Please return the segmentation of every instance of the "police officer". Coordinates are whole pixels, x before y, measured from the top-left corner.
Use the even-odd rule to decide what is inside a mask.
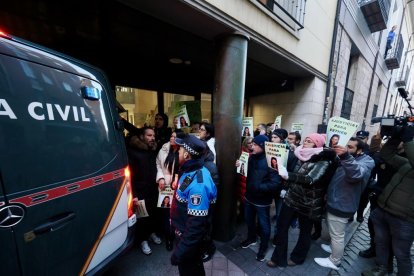
[[[171,219],[178,241],[177,245],[171,257],[171,265],[178,265],[179,273],[181,276],[190,275],[205,275],[202,258],[203,250],[203,238],[208,234],[209,224],[209,209],[211,204],[215,203],[217,194],[216,187],[209,172],[204,166],[204,161],[203,157],[206,149],[206,144],[195,136],[187,135],[181,139],[176,137],[175,143],[180,146],[179,153],[179,165],[180,167],[178,184],[171,208]]]

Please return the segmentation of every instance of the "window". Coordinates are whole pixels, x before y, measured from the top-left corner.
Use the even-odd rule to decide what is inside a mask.
[[[259,7],[265,8],[265,10],[270,11],[270,14],[274,16],[285,24],[290,28],[295,31],[299,30],[304,28],[304,18],[305,14],[306,0],[288,0],[290,1],[282,0],[250,0],[254,3],[259,3]]]
[[[354,92],[349,89],[345,89],[345,91],[342,106],[341,110],[341,114],[340,116],[347,119],[350,119],[354,94]]]
[[[377,117],[376,116],[378,108],[378,105],[376,104],[374,104],[371,118]]]
[[[142,127],[145,125],[153,125],[155,115],[158,111],[157,93],[156,91],[152,91],[140,89],[124,87],[116,86],[116,97],[118,101],[123,107],[127,112],[119,114],[125,119],[137,127]]]

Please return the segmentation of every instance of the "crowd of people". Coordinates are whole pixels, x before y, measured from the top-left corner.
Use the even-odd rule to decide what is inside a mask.
[[[237,194],[239,202],[239,218],[247,224],[246,238],[239,245],[246,249],[261,240],[256,259],[263,262],[270,243],[274,246],[273,254],[266,264],[270,267],[281,267],[301,265],[305,262],[312,241],[321,238],[322,226],[326,225],[330,238],[330,243],[321,245],[322,249],[331,254],[326,258],[313,258],[318,265],[338,270],[344,254],[346,225],[357,215],[357,222],[363,222],[363,212],[369,201],[371,208],[369,223],[371,247],[358,253],[361,257],[368,258],[377,257],[377,267],[364,271],[362,275],[385,275],[393,270],[392,262],[395,255],[397,261],[398,275],[411,275],[412,268],[410,249],[414,239],[414,168],[414,126],[398,128],[382,147],[383,138],[379,132],[373,136],[368,146],[368,131],[360,131],[343,146],[338,144],[338,137],[333,136],[326,146],[326,134],[313,133],[305,135],[303,141],[300,134],[260,123],[252,135],[245,130],[240,151],[248,153],[247,176],[240,174]],[[212,257],[216,249],[211,236],[212,220],[217,193],[217,187],[220,183],[216,165],[214,126],[205,122],[192,124],[190,130],[193,134],[187,134],[181,129],[168,127],[168,116],[160,113],[156,115],[154,128],[146,127],[137,129],[125,121],[125,126],[129,133],[126,139],[132,179],[133,192],[139,200],[144,200],[148,217],[138,219],[137,241],[143,253],[148,255],[152,252],[148,240],[160,245],[164,238],[167,251],[172,251],[171,263],[178,266],[180,275],[204,275],[203,263]],[[285,144],[289,154],[286,167],[275,159],[270,167],[267,162],[264,145],[268,141]],[[297,223],[299,228],[299,237],[293,250],[288,255],[289,228]],[[159,193],[166,190],[174,190],[174,195],[165,202],[165,196],[157,209]],[[276,209],[274,235],[272,239],[270,209],[273,203]],[[238,159],[234,166],[241,165]]]

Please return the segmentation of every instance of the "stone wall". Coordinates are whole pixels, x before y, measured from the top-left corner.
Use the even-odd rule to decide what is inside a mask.
[[[298,80],[295,83],[295,87],[293,91],[283,92],[276,92],[270,95],[263,95],[249,98],[250,106],[248,114],[254,117],[254,126],[260,123],[265,123],[274,122],[277,115],[282,115],[282,127],[290,131],[292,123],[303,123],[305,124],[303,133],[305,134],[317,131],[317,126],[322,122],[323,106],[326,89],[326,82],[315,77]]]

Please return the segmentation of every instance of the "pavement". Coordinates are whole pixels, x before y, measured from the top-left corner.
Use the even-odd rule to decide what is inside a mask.
[[[235,237],[230,242],[216,242],[217,249],[216,253],[212,259],[204,264],[207,276],[221,276],[272,275],[360,275],[363,270],[369,269],[375,266],[375,258],[365,259],[358,256],[358,251],[369,248],[369,234],[367,224],[369,213],[367,208],[363,223],[354,222],[348,223],[346,231],[346,247],[344,253],[344,257],[339,271],[321,267],[314,262],[313,258],[318,257],[327,257],[329,254],[322,250],[320,246],[323,243],[329,243],[329,236],[325,222],[323,228],[321,239],[313,241],[308,255],[304,264],[292,267],[280,268],[271,268],[266,265],[272,254],[274,248],[270,245],[264,262],[259,262],[255,260],[256,254],[258,250],[258,243],[254,246],[244,249],[240,247],[240,242],[245,239],[247,231],[246,224],[239,224]],[[125,276],[132,275],[179,275],[177,267],[170,264],[170,258],[171,252],[166,251],[164,244],[158,245],[150,244],[153,252],[150,256],[146,256],[137,248],[132,249],[105,272],[104,276],[121,275]],[[299,228],[291,229],[289,235],[289,254],[295,245],[298,237],[299,232]],[[412,248],[412,258],[414,264],[414,245]],[[396,262],[394,261],[394,271],[396,271]]]

